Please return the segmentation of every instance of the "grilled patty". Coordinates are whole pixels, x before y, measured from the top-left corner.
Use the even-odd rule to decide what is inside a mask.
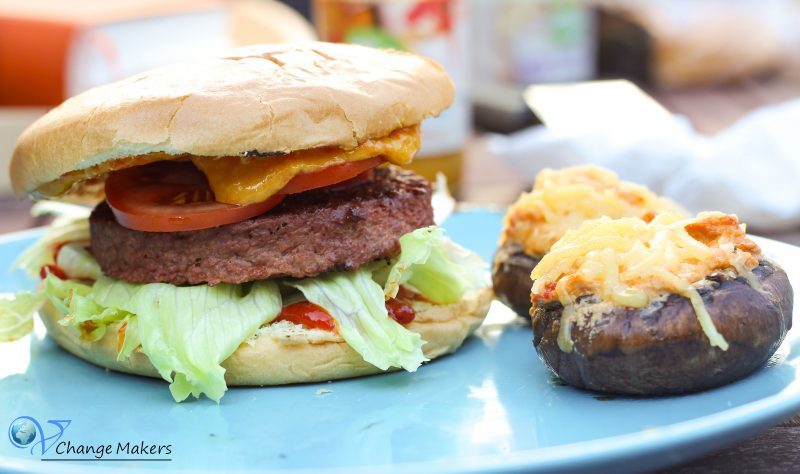
[[[90,216],[91,250],[106,275],[131,282],[162,282],[174,284],[196,284],[239,283],[277,277],[308,277],[331,271],[353,270],[370,261],[392,257],[399,252],[398,237],[416,229],[433,224],[430,185],[422,178],[410,172],[392,167],[376,168],[371,179],[344,189],[313,190],[287,197],[280,205],[265,214],[240,222],[204,230],[160,233],[131,230],[117,223],[107,203],[103,202],[96,207]]]

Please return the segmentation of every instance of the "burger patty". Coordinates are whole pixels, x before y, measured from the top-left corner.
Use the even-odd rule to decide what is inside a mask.
[[[416,229],[433,224],[430,185],[422,178],[410,172],[393,167],[378,167],[369,180],[345,189],[320,189],[289,196],[281,204],[265,214],[239,222],[205,230],[173,232],[145,232],[128,229],[118,224],[105,200],[95,208],[90,217],[91,250],[105,275],[130,282],[162,282],[174,284],[196,284],[239,283],[276,277],[311,277],[325,272],[353,270],[370,261],[392,257],[399,252],[399,237]]]

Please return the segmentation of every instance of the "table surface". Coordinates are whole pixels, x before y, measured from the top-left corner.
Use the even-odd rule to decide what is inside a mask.
[[[699,132],[710,134],[715,133],[727,127],[748,112],[760,106],[777,103],[800,96],[800,67],[793,67],[779,75],[712,89],[668,91],[650,90],[651,94],[670,110],[688,117]],[[678,473],[776,472],[797,472],[800,461],[800,413],[790,419],[743,443],[690,463],[670,469],[665,472]],[[521,177],[505,164],[481,153],[476,146],[467,146],[460,197],[464,201],[483,205],[504,206],[513,201],[521,191],[530,185],[530,181]],[[30,204],[10,197],[0,197],[0,234],[44,224],[45,220],[30,217]],[[800,245],[800,229],[789,232],[767,235],[772,238]]]

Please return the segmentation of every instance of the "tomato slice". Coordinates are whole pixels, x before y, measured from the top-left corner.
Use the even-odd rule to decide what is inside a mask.
[[[241,221],[267,212],[283,200],[284,195],[276,195],[263,202],[245,206],[217,203],[205,177],[191,162],[162,161],[112,172],[107,178],[105,186],[106,198],[118,222],[123,226],[134,230],[152,232],[169,232],[207,229]]]
[[[299,193],[313,189],[329,186],[350,180],[375,167],[382,163],[383,159],[379,157],[369,158],[369,159],[335,165],[316,172],[298,174],[278,193],[283,194],[294,194]]]
[[[382,163],[383,158],[375,157],[369,159],[332,166],[320,171],[297,175],[276,195],[263,202],[245,206],[239,206],[216,202],[205,176],[190,162],[165,161],[137,166],[112,172],[108,177],[105,188],[106,198],[118,222],[125,227],[135,230],[151,232],[169,232],[207,229],[241,221],[265,213],[280,203],[286,195],[339,184],[354,184],[368,178],[370,170]]]

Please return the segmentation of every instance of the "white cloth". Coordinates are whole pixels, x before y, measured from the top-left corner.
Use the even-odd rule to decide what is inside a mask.
[[[627,130],[603,128],[601,133],[583,133],[579,136],[559,136],[542,127],[534,127],[509,136],[491,135],[486,138],[485,146],[489,152],[502,158],[531,179],[544,167],[556,168],[590,163],[613,170],[623,179],[646,185],[656,192],[669,196],[693,212],[716,210],[736,214],[753,229],[777,231],[800,227],[800,129],[800,99],[756,110],[713,138],[695,132],[683,117],[674,117],[674,126],[666,127],[661,124],[643,125],[634,134]]]

